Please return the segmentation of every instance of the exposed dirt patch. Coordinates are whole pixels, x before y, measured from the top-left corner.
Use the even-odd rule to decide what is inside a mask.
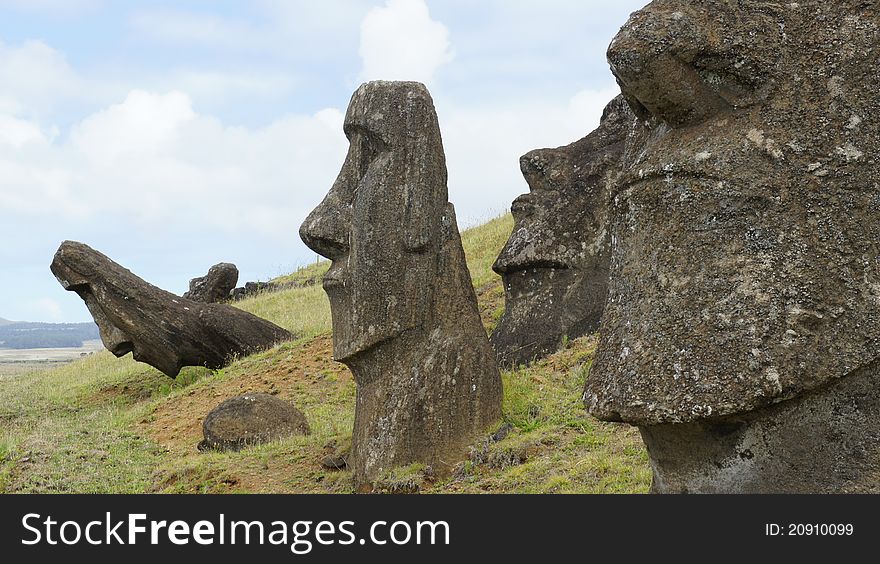
[[[203,382],[198,386],[181,395],[172,397],[157,408],[152,417],[142,423],[146,433],[163,447],[173,452],[196,452],[196,445],[202,438],[202,422],[205,416],[223,400],[242,394],[261,392],[276,395],[300,407],[302,398],[297,392],[297,388],[304,384],[311,388],[312,402],[321,400],[321,396],[338,397],[352,378],[350,371],[343,365],[332,360],[332,339],[328,334],[313,338],[299,348],[266,358],[246,359],[239,364],[235,375],[212,381]]]

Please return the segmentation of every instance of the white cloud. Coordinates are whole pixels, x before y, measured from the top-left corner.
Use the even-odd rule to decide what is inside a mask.
[[[0,136],[0,200],[3,210],[38,217],[54,217],[60,222],[75,220],[91,222],[123,219],[148,229],[161,228],[172,231],[187,227],[196,219],[203,227],[231,233],[252,231],[263,235],[293,237],[291,223],[305,215],[331,185],[346,152],[346,142],[341,128],[342,114],[338,109],[325,109],[313,115],[289,115],[261,128],[228,127],[214,117],[197,114],[186,94],[177,91],[163,94],[134,90],[122,101],[82,119],[65,139],[43,134],[34,123],[0,115],[0,125],[13,124],[5,134],[12,142],[3,144],[4,136]]]
[[[290,73],[263,71],[243,71],[239,72],[229,71],[181,69],[165,77],[159,77],[154,81],[161,84],[165,90],[174,89],[185,92],[201,105],[210,105],[235,99],[244,100],[283,98],[292,92],[297,82]]]
[[[20,149],[26,145],[35,143],[40,144],[44,144],[49,141],[38,126],[33,123],[0,113],[0,145],[4,145],[16,149]]]
[[[431,84],[437,70],[453,59],[449,38],[449,31],[445,25],[432,19],[424,0],[386,0],[385,6],[371,9],[361,24],[360,55],[363,61],[361,80],[413,80]]]
[[[80,150],[97,166],[107,166],[125,156],[134,159],[155,158],[166,150],[180,128],[187,122],[195,118],[189,97],[181,92],[172,92],[165,95],[156,95],[140,90],[136,90],[129,93],[124,102],[112,106],[86,118],[73,131],[71,136],[74,147]]]
[[[8,46],[0,40],[0,111],[18,115],[25,113],[32,115],[43,115],[64,99],[81,95],[83,85],[62,54],[41,41],[28,41],[19,46]]]

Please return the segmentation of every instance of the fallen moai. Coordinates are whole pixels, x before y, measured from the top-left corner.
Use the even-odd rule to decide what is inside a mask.
[[[267,349],[280,342],[294,339],[288,331],[254,315],[225,304],[207,304],[185,299],[151,285],[99,252],[82,243],[66,241],[61,244],[51,264],[51,271],[66,290],[75,292],[82,298],[98,326],[104,346],[118,358],[131,352],[135,360],[149,364],[171,377],[175,377],[183,366],[205,366],[209,368],[220,368],[236,357]]]
[[[218,303],[228,301],[238,281],[239,272],[236,266],[230,263],[218,263],[210,268],[206,276],[190,279],[189,289],[182,297],[205,303]]]

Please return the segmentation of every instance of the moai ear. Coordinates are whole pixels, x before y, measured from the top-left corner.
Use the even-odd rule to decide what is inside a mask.
[[[436,239],[436,219],[432,217],[432,211],[437,209],[432,203],[434,190],[422,183],[408,183],[403,188],[403,196],[404,248],[409,252],[419,253],[427,251],[431,245],[432,241]]]
[[[447,174],[442,146],[433,111],[429,115],[429,127],[422,126],[423,131],[427,129],[412,145],[407,147],[404,164],[409,170],[405,177],[407,182],[403,187],[403,210],[404,248],[410,252],[425,252],[434,244],[438,242],[439,235],[438,228],[440,218],[436,216],[447,201],[447,189],[446,184]]]
[[[456,216],[454,206],[452,203],[447,202],[443,214],[441,224],[441,240],[443,244],[459,233],[458,230]]]

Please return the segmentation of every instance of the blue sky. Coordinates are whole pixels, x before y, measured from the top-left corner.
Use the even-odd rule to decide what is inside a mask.
[[[217,261],[236,262],[244,280],[268,279],[316,259],[296,235],[300,222],[331,187],[348,147],[340,126],[350,94],[365,79],[420,80],[429,86],[437,107],[449,167],[449,190],[462,226],[474,225],[507,209],[512,199],[528,189],[518,170],[518,156],[534,148],[567,144],[585,135],[596,125],[603,106],[618,91],[605,61],[605,47],[630,14],[647,0],[592,1],[430,0],[218,1],[0,0],[0,289],[0,318],[35,321],[85,321],[91,318],[79,298],[63,290],[47,269],[58,244],[68,238],[88,243],[147,280],[177,294]]]

